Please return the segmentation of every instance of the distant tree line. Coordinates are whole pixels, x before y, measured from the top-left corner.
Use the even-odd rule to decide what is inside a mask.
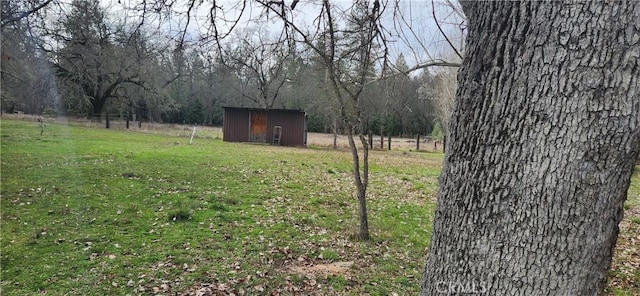
[[[301,109],[307,112],[309,132],[340,132],[342,124],[334,108],[328,106],[325,70],[320,56],[303,45],[285,47],[270,41],[269,33],[257,28],[247,28],[223,48],[177,41],[139,24],[112,15],[97,1],[75,0],[65,8],[50,5],[47,9],[2,25],[2,112],[23,112],[31,114],[82,116],[101,122],[107,117],[125,120],[207,125],[222,125],[224,106]],[[407,136],[430,134],[439,118],[438,101],[444,85],[452,84],[452,70],[433,70],[411,75],[399,74],[410,69],[401,53],[393,62],[394,70],[371,67],[362,93],[361,108],[363,125],[373,132]],[[2,1],[3,20],[26,9],[20,0]]]

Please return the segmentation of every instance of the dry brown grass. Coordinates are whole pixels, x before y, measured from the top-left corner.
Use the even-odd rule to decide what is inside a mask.
[[[129,130],[138,132],[167,135],[183,137],[190,137],[194,125],[170,124],[147,122],[143,122],[140,128],[135,120],[130,122]],[[99,128],[104,128],[105,122],[91,121],[85,118],[65,117],[43,117],[46,124],[47,123],[66,124],[76,126],[81,126]],[[333,146],[333,134],[316,133],[308,132],[307,142],[309,146],[329,148]],[[223,139],[222,127],[201,126],[197,126],[195,138]],[[416,151],[416,138],[392,138],[391,149],[405,151]],[[434,142],[425,138],[420,138],[420,151],[437,152],[442,152],[442,143],[438,142],[436,147]],[[2,117],[37,122],[38,116],[25,114],[2,114]],[[388,150],[388,137],[384,138],[383,148],[381,149],[381,139],[379,135],[374,135],[373,146],[375,150]],[[121,130],[126,129],[126,122],[121,120],[110,120],[110,129]],[[348,148],[348,141],[346,136],[338,134],[337,143],[338,148]]]
[[[154,134],[168,135],[182,137],[190,137],[194,125],[170,124],[148,122],[144,122],[139,126],[137,121],[131,121],[129,127],[130,131]],[[91,121],[85,118],[69,117],[47,117],[42,117],[46,123],[64,124],[78,126],[101,128],[105,128],[105,122]],[[195,138],[201,138],[222,139],[222,127],[217,127],[205,126],[197,125]],[[37,122],[38,116],[25,114],[2,114],[2,118],[23,120]],[[126,121],[118,120],[110,120],[110,129],[119,130],[126,130]]]
[[[322,147],[333,147],[333,134],[315,133],[308,133],[308,145]],[[416,139],[406,138],[392,138],[391,145],[392,150],[416,151]],[[421,138],[420,141],[420,151],[438,152],[442,152],[442,143],[438,142],[437,148],[433,146],[435,142]],[[388,138],[384,137],[383,149],[381,149],[381,139],[379,135],[374,135],[373,146],[375,150],[386,150],[388,147]],[[337,146],[340,148],[348,148],[348,143],[347,136],[342,135],[338,135],[337,140]]]

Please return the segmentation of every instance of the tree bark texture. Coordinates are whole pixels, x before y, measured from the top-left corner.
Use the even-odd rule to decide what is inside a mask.
[[[465,59],[458,75],[459,88],[449,130],[432,235],[422,285],[422,295],[481,293],[485,295],[598,295],[603,289],[613,253],[632,171],[640,149],[640,85],[638,61],[640,57],[640,1],[515,2],[492,1],[462,3],[469,27]]]

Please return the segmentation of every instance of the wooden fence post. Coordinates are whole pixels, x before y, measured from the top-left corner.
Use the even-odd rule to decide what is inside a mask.
[[[189,143],[191,145],[193,141],[194,135],[195,137],[196,130],[196,126],[194,126],[192,131]],[[197,126],[197,123],[196,124]]]

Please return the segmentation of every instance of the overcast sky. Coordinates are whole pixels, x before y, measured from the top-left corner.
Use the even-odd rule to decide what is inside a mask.
[[[391,0],[383,17],[383,23],[386,29],[393,34],[390,46],[390,57],[393,62],[401,52],[410,66],[436,58],[450,59],[455,55],[443,36],[439,31],[432,15],[432,1],[400,1],[398,8],[394,7],[394,1]],[[447,35],[458,49],[462,46],[461,25],[463,21],[460,10],[451,8],[460,6],[456,1],[439,0],[434,2],[436,16]],[[160,26],[165,34],[175,39],[186,26],[186,18],[187,2],[178,0],[171,12],[162,15],[169,21]],[[188,40],[198,40],[206,31],[209,22],[208,13],[212,2],[204,0],[204,4],[193,10],[185,37]],[[104,7],[108,9],[113,16],[128,16],[131,23],[138,21],[139,13],[129,9],[140,5],[141,0],[101,0]],[[236,28],[237,34],[247,28],[259,26],[278,32],[281,23],[276,21],[258,24],[252,21],[262,12],[254,5],[248,5],[245,10],[243,17]],[[316,16],[319,6],[312,1],[300,1],[294,11],[295,23],[306,24],[311,24]],[[215,2],[224,8],[228,19],[236,18],[240,10],[238,1],[219,1]],[[149,28],[154,29],[158,27],[157,15],[145,20]],[[334,7],[349,7],[353,1],[334,1]]]

